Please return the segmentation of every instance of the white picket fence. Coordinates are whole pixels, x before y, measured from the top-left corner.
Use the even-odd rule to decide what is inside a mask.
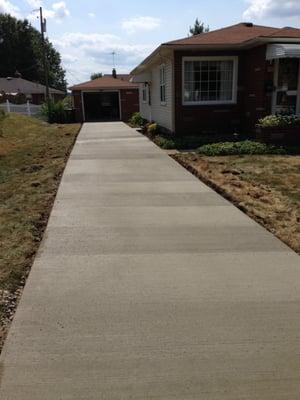
[[[5,103],[0,103],[0,108],[7,112],[8,113],[16,113],[25,115],[32,116],[39,114],[41,110],[41,105],[38,105],[32,104],[28,101],[24,104],[13,104],[8,100],[7,99]]]

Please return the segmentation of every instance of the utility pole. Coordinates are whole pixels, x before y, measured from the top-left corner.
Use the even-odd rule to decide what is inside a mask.
[[[45,39],[44,33],[46,32],[46,21],[47,20],[43,19],[43,12],[42,7],[39,8],[40,14],[40,19],[41,33],[42,43],[43,61],[43,65],[45,77],[46,95],[46,102],[49,102],[50,98],[49,86],[48,69],[48,64],[46,52]]]

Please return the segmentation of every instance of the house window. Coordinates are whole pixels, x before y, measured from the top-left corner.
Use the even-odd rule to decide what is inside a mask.
[[[166,102],[166,76],[165,65],[162,65],[160,68],[160,102],[163,104],[167,103]]]
[[[143,84],[142,89],[142,101],[143,103],[147,103],[147,85],[145,84]]]
[[[189,57],[183,59],[183,104],[228,104],[236,102],[237,88],[237,69],[238,57],[209,57],[187,58]]]

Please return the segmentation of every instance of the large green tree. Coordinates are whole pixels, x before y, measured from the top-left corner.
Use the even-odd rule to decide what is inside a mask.
[[[91,80],[94,80],[102,77],[104,75],[100,72],[98,73],[92,73],[90,77]]]
[[[19,20],[7,14],[0,14],[0,77],[13,76],[18,71],[23,78],[45,84],[45,75],[43,65],[41,33],[36,29],[26,20]],[[65,90],[67,85],[65,77],[65,71],[62,67],[61,62],[61,57],[59,53],[46,38],[45,44],[49,73],[49,86],[59,89]]]
[[[189,32],[192,35],[197,35],[202,33],[206,33],[209,32],[209,26],[207,26],[205,27],[204,23],[198,20],[200,19],[196,18],[195,22],[193,27],[190,27]]]

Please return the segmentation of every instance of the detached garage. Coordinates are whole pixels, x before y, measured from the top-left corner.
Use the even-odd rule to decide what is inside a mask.
[[[138,85],[130,82],[130,75],[117,75],[114,70],[112,75],[105,75],[100,78],[76,85],[70,88],[72,92],[73,100],[76,116],[76,120],[80,122],[84,121],[88,122],[111,121],[117,121],[121,120],[127,122],[134,112],[139,112],[139,94]]]

